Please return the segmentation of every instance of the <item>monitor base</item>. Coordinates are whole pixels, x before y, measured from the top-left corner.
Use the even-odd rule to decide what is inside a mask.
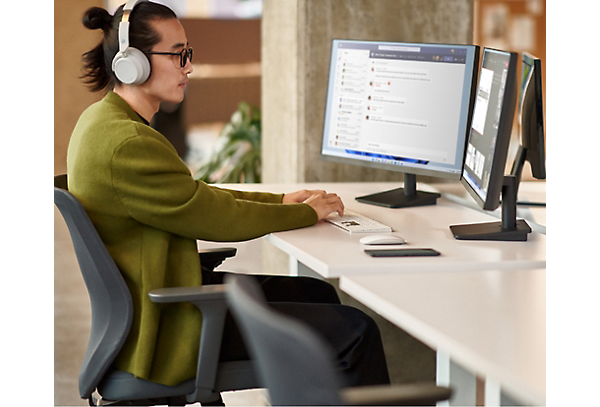
[[[413,195],[406,195],[403,187],[370,195],[368,195],[354,198],[359,202],[390,208],[399,208],[420,206],[435,205],[438,198],[440,198],[442,194],[428,192],[418,191]]]
[[[475,240],[498,241],[527,241],[527,236],[532,230],[525,220],[519,219],[516,223],[516,227],[513,229],[504,229],[502,226],[502,221],[470,224],[452,225],[450,228],[455,238],[459,240]]]
[[[430,192],[418,191],[416,185],[416,174],[404,173],[404,187],[382,192],[354,198],[359,202],[390,208],[400,208],[422,206],[435,205],[438,198],[440,198],[442,194]]]

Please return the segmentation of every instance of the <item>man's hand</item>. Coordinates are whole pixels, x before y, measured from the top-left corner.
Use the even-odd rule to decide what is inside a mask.
[[[290,204],[303,203],[309,198],[314,195],[322,195],[326,193],[326,191],[320,190],[304,190],[286,194],[284,194],[282,201],[283,204]]]
[[[343,216],[344,206],[340,198],[334,193],[328,193],[322,190],[303,190],[292,193],[286,194],[283,196],[282,203],[287,204],[305,203],[311,206],[316,212],[320,221],[336,210],[340,216]]]
[[[341,199],[336,194],[332,193],[324,193],[322,194],[314,195],[303,202],[308,204],[316,211],[319,221],[326,217],[333,212],[337,211],[340,216],[343,216],[344,210],[344,206]]]

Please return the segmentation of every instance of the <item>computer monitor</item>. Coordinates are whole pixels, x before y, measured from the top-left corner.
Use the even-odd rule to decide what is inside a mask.
[[[449,226],[455,238],[467,240],[527,240],[527,234],[532,231],[525,221],[516,219],[516,177],[511,175],[505,176],[505,168],[516,104],[517,88],[517,77],[516,70],[518,54],[484,47],[479,78],[478,90],[467,147],[467,152],[461,181],[469,193],[484,210],[494,211],[498,206],[502,194],[502,221],[464,225]]]
[[[523,52],[521,68],[521,95],[519,101],[519,114],[520,144],[510,173],[517,178],[517,190],[520,183],[525,162],[529,162],[533,177],[537,179],[546,179],[545,156],[544,125],[541,60],[530,54]],[[539,205],[546,205],[542,203],[525,202],[522,204]]]
[[[332,43],[321,155],[321,159],[406,173],[404,187],[356,199],[361,202],[394,208],[435,204],[440,194],[416,191],[416,174],[460,180],[464,159],[466,138],[469,130],[476,87],[479,47],[474,45],[458,45],[394,42],[341,40],[335,39]]]

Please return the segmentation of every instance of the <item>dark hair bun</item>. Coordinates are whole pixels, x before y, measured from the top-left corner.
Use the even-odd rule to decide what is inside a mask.
[[[92,7],[84,13],[82,20],[84,26],[89,29],[100,29],[105,30],[110,27],[112,17],[107,10],[99,7]]]

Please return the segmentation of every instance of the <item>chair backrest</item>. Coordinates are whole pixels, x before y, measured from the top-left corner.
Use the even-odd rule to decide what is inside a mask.
[[[79,374],[79,390],[81,398],[88,398],[95,389],[117,355],[129,333],[133,318],[133,301],[129,290],[120,272],[101,239],[82,205],[68,190],[67,174],[54,176],[54,202],[60,211],[68,227],[73,243],[77,259],[90,297],[92,317],[91,331],[87,349]]]
[[[284,315],[268,306],[257,283],[248,276],[240,275],[232,275],[227,278],[227,300],[236,321],[240,327],[246,344],[258,370],[260,379],[269,392],[272,405],[341,405],[342,401],[340,397],[341,381],[338,373],[335,369],[334,351],[320,336],[304,323]]]

